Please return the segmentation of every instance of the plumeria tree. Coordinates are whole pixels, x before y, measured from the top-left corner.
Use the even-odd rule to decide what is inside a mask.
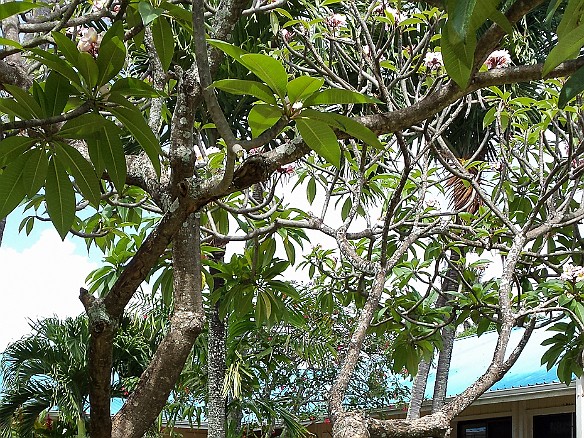
[[[0,144],[0,217],[5,217],[23,202],[28,215],[21,227],[28,233],[38,220],[50,220],[63,238],[70,232],[104,251],[106,265],[92,275],[92,287],[79,295],[88,316],[89,343],[87,347],[92,437],[141,437],[166,404],[209,314],[216,323],[207,367],[216,370],[208,392],[216,408],[208,410],[214,436],[225,435],[224,391],[219,388],[225,359],[220,342],[229,325],[250,317],[258,328],[275,326],[294,302],[294,287],[285,281],[305,248],[303,265],[320,297],[324,314],[351,313],[355,319],[341,352],[340,371],[331,379],[326,408],[335,436],[445,437],[451,421],[510,369],[536,327],[549,324],[574,336],[552,336],[544,361],[557,363],[562,378],[578,372],[582,315],[580,269],[582,262],[582,121],[579,94],[584,87],[581,58],[583,1],[502,1],[273,1],[111,2],[5,3],[0,6],[4,50],[0,54],[2,133]],[[391,369],[415,374],[422,358],[427,362],[442,345],[442,332],[471,320],[480,333],[495,324],[499,337],[493,359],[483,377],[425,419],[380,420],[351,409],[349,389],[373,332],[389,333],[383,362]],[[152,279],[172,310],[158,347],[120,412],[110,417],[114,341],[122,316],[143,281]],[[504,257],[499,277],[484,280],[476,273],[486,262],[472,262],[471,253]],[[524,331],[520,345],[509,347],[510,332],[520,325]],[[440,287],[456,271],[457,289]],[[224,251],[235,251],[234,259],[222,256]],[[274,257],[278,248],[287,260]],[[302,208],[301,196],[312,207]]]

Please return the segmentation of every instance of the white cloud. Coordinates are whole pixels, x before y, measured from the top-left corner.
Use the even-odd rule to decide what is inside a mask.
[[[30,332],[28,320],[56,315],[60,317],[75,316],[83,312],[83,308],[78,298],[80,287],[84,286],[84,280],[88,273],[97,267],[89,258],[75,253],[76,245],[83,244],[79,241],[75,243],[67,238],[63,243],[55,230],[51,229],[42,232],[39,239],[28,248],[18,251],[8,247],[0,247],[0,269],[2,273],[0,280],[0,352],[4,350],[9,342],[16,340]]]

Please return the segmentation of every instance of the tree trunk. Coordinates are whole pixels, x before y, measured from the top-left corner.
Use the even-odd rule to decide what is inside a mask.
[[[208,374],[208,438],[225,438],[226,434],[226,399],[223,392],[223,387],[226,370],[226,329],[225,324],[221,319],[219,313],[219,309],[221,301],[219,299],[212,308],[209,317],[208,340],[208,358],[207,362]],[[214,277],[214,292],[224,286],[224,280],[219,277]],[[213,257],[216,262],[222,262],[224,253],[220,253]],[[211,268],[210,273],[214,276],[218,271]]]
[[[226,366],[225,355],[226,350],[225,341],[225,325],[219,315],[219,303],[217,303],[211,312],[209,320],[208,349],[208,438],[225,438],[226,434],[226,401],[223,391],[223,385],[225,377]]]
[[[455,327],[447,325],[442,330],[442,348],[439,354],[438,359],[432,404],[432,413],[439,411],[444,405],[447,391],[448,377],[452,356],[452,352],[455,336]],[[436,303],[436,307],[441,307],[446,305],[452,296],[448,293],[459,289],[459,275],[453,264],[459,261],[460,257],[459,253],[453,250],[450,254],[446,276],[442,284],[442,294],[438,299]]]
[[[419,365],[417,374],[412,387],[411,397],[407,414],[407,419],[410,420],[420,418],[421,412],[421,408],[424,398],[429,372],[431,365],[431,361],[422,360]]]

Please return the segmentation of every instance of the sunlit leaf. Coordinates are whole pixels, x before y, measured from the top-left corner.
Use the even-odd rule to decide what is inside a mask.
[[[100,199],[100,184],[93,167],[75,148],[63,143],[57,143],[55,146],[56,152],[60,162],[62,162],[69,172],[74,178],[76,183],[84,197],[94,206],[98,206]]]
[[[45,195],[47,212],[60,236],[63,240],[73,224],[75,217],[75,196],[73,187],[65,169],[63,165],[54,156],[50,159],[45,187]]]
[[[171,24],[169,22],[164,16],[160,16],[152,22],[152,35],[155,47],[163,68],[166,72],[169,69],[174,55],[174,36]]]
[[[300,118],[295,121],[299,132],[306,143],[311,149],[331,163],[338,167],[340,166],[340,161],[341,153],[339,144],[336,136],[331,128],[325,123],[316,120]]]
[[[36,148],[31,151],[23,169],[23,183],[27,194],[30,198],[37,193],[45,182],[47,175],[49,161],[45,150],[41,148]]]
[[[277,103],[272,90],[261,82],[235,79],[226,79],[213,82],[213,86],[217,88],[232,94],[245,95],[251,95],[267,103],[273,104]]]

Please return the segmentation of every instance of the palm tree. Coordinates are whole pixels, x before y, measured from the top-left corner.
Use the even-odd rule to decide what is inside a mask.
[[[77,317],[61,321],[56,318],[48,318],[31,323],[32,333],[8,346],[3,356],[1,366],[4,383],[4,387],[0,404],[0,434],[8,437],[13,429],[22,437],[32,436],[36,421],[41,413],[59,407],[59,420],[67,424],[67,430],[76,430],[76,434],[81,437],[85,435],[84,431],[89,390],[87,377],[86,342],[89,336],[87,324],[85,318]]]
[[[31,333],[8,346],[4,353],[0,366],[3,379],[3,387],[0,396],[0,437],[10,437],[13,433],[22,438],[36,436],[68,436],[85,437],[88,420],[89,390],[87,351],[89,332],[87,319],[84,315],[63,320],[53,317],[31,322]],[[141,375],[159,340],[160,332],[151,328],[149,323],[139,315],[122,319],[114,347],[114,383],[113,397],[124,397],[131,388],[127,383],[137,379]]]

